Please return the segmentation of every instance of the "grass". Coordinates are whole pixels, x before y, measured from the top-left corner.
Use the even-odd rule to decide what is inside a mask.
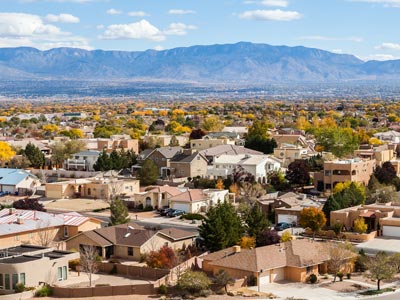
[[[379,290],[368,290],[360,293],[358,294],[368,296],[371,295],[377,295],[387,292],[393,292],[396,290],[392,288],[384,288],[378,291]]]

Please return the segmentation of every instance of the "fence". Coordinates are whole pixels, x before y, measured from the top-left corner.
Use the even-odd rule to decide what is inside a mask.
[[[93,297],[109,296],[124,295],[150,295],[155,293],[153,284],[149,283],[150,284],[133,285],[111,286],[100,286],[80,288],[56,287],[52,287],[53,296],[57,297],[68,298]]]
[[[99,266],[99,272],[104,273],[113,273],[129,277],[137,277],[154,281],[159,279],[165,276],[170,273],[170,270],[162,269],[157,269],[145,267],[125,265],[126,264],[110,263],[100,263]]]

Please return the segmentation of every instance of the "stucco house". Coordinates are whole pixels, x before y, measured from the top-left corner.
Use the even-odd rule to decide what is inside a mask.
[[[73,153],[72,158],[68,159],[64,162],[64,167],[66,170],[87,171],[94,171],[93,167],[97,160],[100,154],[100,151],[96,150],[85,150],[87,151],[82,151],[74,154]]]
[[[67,249],[79,249],[85,245],[89,245],[97,247],[99,255],[104,258],[109,258],[113,257],[123,259],[139,261],[142,255],[151,251],[155,251],[166,245],[175,250],[181,249],[185,246],[191,245],[198,234],[193,232],[175,228],[168,228],[156,231],[144,229],[136,224],[132,223],[107,227],[85,232],[71,238],[66,241]]]
[[[27,192],[34,190],[41,185],[39,178],[27,171],[20,169],[16,169],[0,168],[0,191],[15,194],[15,193],[24,194]]]
[[[162,147],[152,150],[146,150],[140,153],[137,159],[139,163],[143,163],[146,159],[152,160],[158,168],[160,176],[166,178],[171,175],[171,160],[176,156],[183,153],[183,148],[178,146],[179,147]]]
[[[212,253],[204,257],[202,265],[204,271],[215,276],[221,269],[229,274],[232,278],[255,278],[258,284],[266,284],[284,280],[299,282],[305,282],[310,274],[327,273],[327,262],[329,258],[327,251],[322,251],[322,244],[308,239],[299,239],[283,243],[250,249],[241,249],[240,246],[236,246]]]
[[[60,214],[51,214],[46,212],[6,208],[0,211],[0,248],[16,246],[23,244],[28,244],[44,246],[58,245],[59,243],[62,247],[62,241],[83,231],[100,228],[102,221],[97,219],[83,216],[75,212]]]
[[[62,281],[68,280],[68,265],[69,261],[79,258],[79,252],[71,252],[56,250],[49,248],[30,245],[20,245],[22,246],[11,247],[0,249],[0,294],[7,294],[14,293],[16,285],[20,283],[30,287],[37,287],[42,283],[53,284]],[[20,299],[16,295],[15,299]]]
[[[170,162],[170,175],[176,178],[185,177],[189,177],[193,178],[198,176],[202,177],[206,175],[208,163],[206,157],[198,152],[193,152],[188,149],[184,149],[183,153],[175,155]]]

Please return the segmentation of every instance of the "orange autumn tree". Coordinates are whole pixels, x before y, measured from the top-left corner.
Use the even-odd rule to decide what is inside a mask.
[[[300,214],[299,225],[304,228],[309,228],[311,229],[313,233],[313,237],[315,237],[315,234],[322,229],[325,225],[327,221],[326,217],[323,211],[315,207],[310,207],[308,208],[303,208]]]
[[[165,245],[157,251],[152,251],[147,255],[146,260],[146,264],[150,267],[154,268],[169,269],[173,268],[176,264],[177,260],[175,253],[172,248],[169,247]]]

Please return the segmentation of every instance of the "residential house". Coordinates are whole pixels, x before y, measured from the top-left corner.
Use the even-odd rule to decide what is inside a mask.
[[[145,207],[151,207],[157,208],[168,207],[170,202],[169,199],[173,196],[178,195],[188,190],[188,188],[177,187],[166,185],[162,186],[152,186],[146,187],[144,191],[139,192],[135,194],[133,198],[133,203],[128,204],[132,206],[137,206],[141,204]]]
[[[123,259],[139,261],[143,255],[151,251],[155,251],[166,245],[175,250],[181,249],[192,244],[198,233],[193,232],[176,228],[167,228],[157,231],[144,229],[136,224],[133,223],[129,224],[124,224],[97,229],[90,231],[85,231],[78,235],[71,238],[66,241],[67,249],[79,249],[85,245],[89,245],[97,247],[99,255],[105,259],[115,257]]]
[[[274,192],[266,195],[257,200],[263,213],[267,216],[270,216],[274,212],[275,222],[278,223],[283,222],[295,225],[298,221],[300,217],[300,213],[304,208],[315,207],[322,209],[323,203],[313,196],[311,196],[304,194],[299,194],[291,192],[286,193],[278,192]]]
[[[222,145],[218,146],[203,150],[200,151],[201,154],[206,157],[208,161],[212,164],[215,158],[225,154],[226,155],[238,155],[242,154],[259,155],[263,155],[263,153],[261,152],[246,148],[242,146],[232,145]]]
[[[198,189],[189,189],[184,192],[169,198],[169,207],[182,210],[188,213],[192,213],[207,212],[208,208],[215,205],[219,202],[226,200],[233,199],[234,203],[234,196],[228,190],[208,189],[204,190]]]
[[[94,167],[93,167],[97,160],[100,154],[100,151],[94,150],[86,150],[88,151],[83,151],[73,154],[71,159],[67,159],[64,163],[64,167],[66,170],[87,171],[94,171]]]
[[[38,287],[43,283],[54,284],[60,281],[68,280],[69,268],[69,262],[80,257],[79,252],[71,252],[56,250],[49,248],[30,245],[17,246],[0,249],[0,294],[13,294],[18,283],[28,287]],[[20,298],[16,296],[15,299]]]
[[[152,160],[156,165],[158,167],[160,176],[164,178],[168,178],[171,174],[171,165],[170,165],[172,158],[179,154],[183,154],[183,148],[179,147],[162,147],[149,151],[145,151],[139,154],[138,159],[139,164],[140,163],[147,159]]]
[[[215,140],[225,140],[224,144],[231,144],[240,146],[244,146],[245,142],[245,141],[239,133],[235,132],[211,132],[206,135],[201,139],[206,140],[213,141],[216,143]],[[220,144],[218,144],[214,145],[216,146]]]
[[[250,174],[254,177],[256,181],[265,183],[267,178],[267,174],[272,171],[280,170],[281,164],[279,160],[274,157],[268,155],[264,155],[242,154],[232,155],[222,154],[222,155],[214,157],[214,159],[211,166],[208,167],[207,172],[207,176],[215,178],[221,177],[226,178],[234,173],[238,168],[242,168],[242,169]]]
[[[171,141],[171,140],[174,136],[175,135],[147,135],[142,137],[143,142],[147,143],[152,142],[155,140],[160,147],[166,147],[170,145]],[[189,140],[187,136],[175,136],[176,140],[178,141],[180,147],[181,146],[185,146]]]
[[[285,280],[297,282],[305,282],[310,274],[323,274],[327,272],[327,263],[329,260],[329,255],[328,251],[323,251],[323,243],[318,242],[306,239],[297,239],[291,241],[267,246],[248,249],[241,249],[240,246],[235,246],[212,253],[203,257],[202,267],[204,271],[211,275],[215,275],[223,269],[229,276],[236,279],[245,278],[256,278],[258,286]],[[349,252],[349,259],[354,256]]]
[[[26,194],[26,193],[34,190],[41,185],[41,183],[38,177],[27,171],[20,169],[16,169],[0,168],[0,191],[15,194]]]
[[[221,145],[235,145],[235,141],[227,138],[223,138],[213,139],[205,137],[202,139],[194,139],[190,140],[190,147],[191,149],[199,151],[207,149]]]
[[[175,155],[170,161],[170,172],[171,170],[170,176],[175,178],[188,177],[194,178],[198,176],[203,177],[206,175],[207,171],[208,161],[205,156],[196,151],[193,152],[189,149],[185,149],[182,153]]]
[[[330,161],[324,161],[323,171],[314,173],[314,184],[315,188],[319,191],[333,190],[333,189],[337,183],[349,181],[356,182],[367,185],[370,178],[374,170],[376,163],[375,159],[371,159],[369,160],[357,158],[340,160]]]
[[[399,144],[400,142],[400,132],[394,131],[388,131],[386,132],[379,132],[374,134],[373,136],[381,140],[381,141],[395,144]]]
[[[274,156],[279,159],[282,160],[282,167],[287,168],[289,164],[293,162],[298,159],[304,159],[308,158],[308,153],[309,155],[310,151],[308,147],[296,146],[292,144],[282,143],[280,146],[274,149]]]
[[[66,181],[47,183],[45,191],[46,198],[53,199],[78,198],[108,199],[114,196],[130,197],[139,192],[140,188],[139,180],[128,178],[98,177],[93,178],[77,179]]]
[[[248,128],[244,126],[227,126],[222,129],[222,132],[229,132],[239,134],[239,135],[242,139],[248,132]]]
[[[271,136],[276,142],[278,146],[278,148],[282,147],[282,145],[287,144],[291,144],[296,146],[300,146],[303,148],[309,148],[312,152],[314,149],[314,142],[310,140],[307,140],[307,139],[304,135],[300,134],[286,134],[272,133]]]
[[[391,203],[379,204],[373,204],[356,206],[339,210],[333,211],[330,214],[330,220],[331,226],[337,223],[343,224],[348,230],[354,227],[354,221],[361,217],[363,218],[368,227],[368,231],[380,230],[380,232],[383,236],[394,237],[400,237],[400,206]]]
[[[105,150],[109,153],[110,153],[115,150],[119,151],[121,150],[128,151],[132,151],[136,153],[136,154],[139,153],[139,142],[137,139],[133,139],[128,135],[124,134],[124,135],[120,134],[122,135],[111,135],[109,139],[107,139],[101,138],[97,139],[97,150],[101,151]]]
[[[394,145],[390,145],[387,144],[374,147],[369,146],[368,148],[362,147],[361,148],[361,145],[359,150],[354,151],[354,155],[363,159],[375,159],[376,163],[376,165],[381,166],[384,162],[389,161],[396,160],[396,152],[393,146]]]
[[[102,221],[97,219],[83,216],[75,212],[60,214],[55,214],[38,211],[22,210],[11,208],[7,208],[0,211],[0,248],[16,246],[23,244],[31,244],[45,246],[56,245],[66,239],[83,231],[90,230],[101,227]]]

